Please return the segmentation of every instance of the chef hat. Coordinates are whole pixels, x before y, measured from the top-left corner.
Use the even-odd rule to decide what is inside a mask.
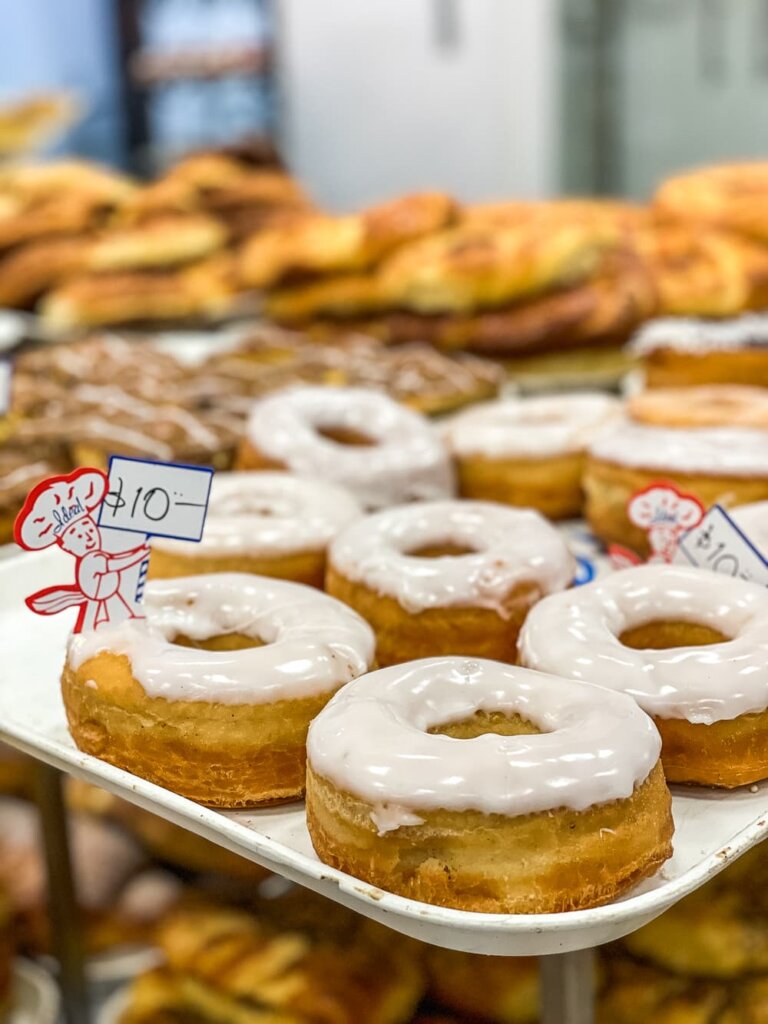
[[[679,493],[677,490],[668,485],[657,486],[652,485],[633,497],[628,506],[629,519],[637,525],[647,529],[656,524],[667,522],[681,529],[689,529],[698,524],[702,516],[702,508],[696,499]]]
[[[108,478],[101,470],[81,468],[67,475],[51,477],[38,484],[29,494],[15,522],[14,535],[16,542],[25,549],[32,550],[42,549],[55,543],[68,526],[87,515],[99,506],[107,490]]]

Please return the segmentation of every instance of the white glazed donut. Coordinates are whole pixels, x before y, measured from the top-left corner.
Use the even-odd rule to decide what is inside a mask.
[[[345,486],[368,508],[373,509],[408,501],[449,497],[454,491],[454,476],[449,456],[436,432],[423,416],[396,403],[385,394],[361,388],[297,387],[262,399],[253,406],[239,460],[243,468],[286,468]],[[323,431],[357,435],[371,443],[346,444],[325,435]]]
[[[615,573],[575,590],[548,597],[531,610],[519,638],[520,659],[525,666],[596,684],[631,695],[658,724],[664,741],[663,760],[670,779],[736,786],[768,775],[768,590],[756,584],[690,567],[647,564]],[[621,640],[636,631],[631,647]]]
[[[656,318],[643,325],[633,336],[630,343],[630,350],[637,355],[645,355],[660,349],[668,348],[693,354],[750,347],[768,347],[768,315],[747,314],[737,318],[718,321],[681,317]]]
[[[580,514],[582,505],[581,481],[585,449],[591,441],[618,419],[622,405],[616,398],[601,393],[581,393],[509,399],[475,406],[451,419],[443,428],[447,445],[456,460],[460,494],[464,497],[489,500],[536,509],[551,518],[572,518]]]
[[[480,455],[488,458],[532,460],[583,451],[609,424],[616,420],[623,404],[616,398],[607,394],[596,393],[571,393],[506,399],[474,406],[450,419],[444,427],[444,435],[453,454],[459,457]]]
[[[151,576],[158,578],[212,572],[242,571],[278,577],[322,587],[325,573],[325,552],[329,543],[343,527],[362,514],[361,507],[351,494],[342,488],[320,480],[299,477],[283,472],[234,472],[215,475],[212,482],[208,511],[202,539],[199,543],[163,538],[152,539]]]
[[[768,560],[768,500],[745,505],[729,510],[729,515],[744,532],[752,543],[756,546],[765,559]]]
[[[490,661],[449,657],[423,660],[370,673],[341,690],[312,723],[308,737],[307,811],[311,837],[321,859],[404,895],[468,909],[538,912],[598,902],[652,870],[669,855],[669,797],[659,768],[660,738],[650,719],[625,695]],[[572,867],[557,877],[556,865],[567,859]],[[499,905],[490,908],[486,896],[493,890]],[[637,819],[628,806],[637,799]],[[572,893],[563,892],[565,874]]]
[[[472,654],[513,661],[517,633],[528,608],[542,596],[570,585],[576,565],[561,534],[535,511],[510,508],[490,502],[446,501],[400,506],[362,518],[343,530],[329,548],[327,590],[357,609],[372,624],[377,635],[377,659],[380,666],[431,654]]]
[[[70,637],[63,679],[64,700],[72,733],[80,748],[194,799],[217,806],[243,806],[300,795],[303,787],[304,745],[308,723],[336,689],[371,668],[375,642],[369,626],[349,608],[316,590],[281,580],[231,573],[150,582],[145,593],[146,620],[129,620]]]

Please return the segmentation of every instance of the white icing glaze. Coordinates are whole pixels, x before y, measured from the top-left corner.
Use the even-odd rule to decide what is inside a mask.
[[[308,739],[308,759],[313,770],[339,788],[374,805],[373,816],[387,830],[416,823],[412,814],[439,809],[461,812],[469,810],[515,816],[564,808],[581,811],[595,805],[631,796],[636,785],[644,781],[658,760],[661,744],[656,727],[632,700],[622,694],[483,659],[447,657],[417,661],[372,672],[339,691],[311,724]],[[541,729],[541,734],[505,736],[490,733],[464,740],[428,733],[430,729],[468,719],[477,711],[518,714]]]
[[[643,565],[618,572],[576,589],[543,599],[529,612],[518,642],[521,662],[529,667],[596,684],[631,695],[649,715],[708,724],[768,708],[768,590],[759,585],[696,568],[667,565]],[[625,630],[661,619],[704,624],[732,638],[723,643],[661,650],[637,650],[624,646],[618,638]]]
[[[736,507],[728,510],[728,514],[743,531],[754,545],[760,551],[764,558],[768,559],[768,501],[762,501]]]
[[[432,608],[455,606],[486,607],[506,616],[504,601],[518,583],[536,581],[544,594],[569,586],[575,572],[575,562],[561,534],[537,512],[481,501],[454,500],[402,506],[380,512],[356,521],[339,535],[329,548],[329,563],[346,578],[362,584],[382,595],[393,597],[410,613]],[[449,544],[472,549],[468,554],[424,558],[409,553],[421,548]]]
[[[720,321],[670,317],[653,320],[641,327],[631,339],[630,348],[636,355],[645,355],[659,349],[669,348],[694,354],[751,347],[768,347],[768,315],[748,314],[738,318]]]
[[[724,427],[710,428],[673,428],[659,427],[626,421],[600,436],[590,447],[590,454],[597,459],[633,467],[663,472],[668,470],[684,473],[697,473],[729,477],[768,476],[768,431],[749,428]]]
[[[225,573],[149,582],[145,592],[146,619],[126,621],[69,637],[68,662],[75,670],[97,654],[107,651],[129,657],[133,675],[150,697],[229,704],[257,704],[296,699],[330,692],[367,670],[373,660],[374,638],[370,627],[350,608],[315,589],[298,584],[240,573]],[[214,651],[184,647],[171,643],[178,634],[197,641],[238,632],[264,642],[264,646],[232,651]]]
[[[342,528],[363,513],[353,496],[340,487],[318,480],[297,477],[285,472],[235,472],[214,475],[203,536],[200,543],[161,538],[152,539],[152,547],[189,557],[213,555],[243,555],[278,557],[298,552],[323,550]]]
[[[581,451],[618,417],[622,406],[619,400],[606,394],[595,393],[569,394],[513,398],[476,405],[456,415],[444,425],[444,436],[450,450],[457,456],[481,455],[492,458],[510,458],[533,459]]]
[[[257,402],[251,412],[247,427],[247,437],[259,451],[299,474],[315,476],[347,487],[368,508],[373,509],[411,500],[428,500],[452,495],[456,487],[449,456],[437,433],[425,418],[377,391],[354,388],[300,387],[271,395]],[[369,446],[351,446],[338,443],[320,434],[318,429],[342,428],[360,433],[376,442]]]

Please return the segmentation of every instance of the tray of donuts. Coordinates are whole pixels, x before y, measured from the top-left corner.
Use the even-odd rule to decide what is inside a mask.
[[[768,476],[747,444],[761,431],[754,425],[726,429],[733,458],[724,471],[725,441],[708,427],[689,445],[685,426],[645,424],[659,404],[660,392],[627,423],[613,400],[589,396],[508,402],[471,410],[438,431],[377,392],[307,388],[266,397],[254,407],[235,474],[216,477],[203,541],[154,543],[144,618],[73,635],[66,614],[35,618],[22,598],[64,578],[60,551],[25,554],[0,566],[0,733],[9,743],[94,782],[230,850],[407,934],[449,948],[510,955],[549,953],[599,944],[639,928],[764,838],[767,823],[765,735],[768,700],[768,594],[761,585],[688,566],[644,563],[576,586],[579,567],[565,536],[550,520],[579,513],[585,457],[590,519],[600,537],[639,547],[620,517],[594,511],[594,500],[627,485],[616,451],[643,452],[640,463],[669,454],[664,472],[675,480],[680,450],[637,440],[641,432],[674,434],[694,461],[688,486],[713,485],[703,498],[710,502],[722,477],[743,503],[768,497]],[[619,467],[611,487],[596,470]]]

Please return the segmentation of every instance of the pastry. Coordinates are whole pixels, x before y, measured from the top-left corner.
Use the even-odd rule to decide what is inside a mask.
[[[737,232],[763,243],[768,241],[768,164],[760,161],[716,165],[698,168],[666,179],[657,190],[652,204],[660,217],[685,222],[698,229],[705,225]]]
[[[768,305],[768,252],[765,247],[733,235],[692,226],[663,225],[633,234],[632,246],[644,263],[657,292],[657,316],[732,317],[752,309],[760,309]]]
[[[340,388],[298,387],[266,397],[254,404],[237,460],[238,469],[288,469],[298,474],[315,476],[346,487],[368,509],[402,502],[443,497],[452,494],[454,486],[453,470],[445,448],[428,423],[421,417],[378,392],[361,388]]]
[[[38,446],[31,445],[27,446],[6,444],[0,447],[0,544],[8,544],[12,542],[14,521],[29,491],[38,483],[49,476],[54,475],[64,467],[56,463],[54,453],[46,453]]]
[[[383,666],[437,654],[454,654],[488,657],[513,663],[517,634],[530,608],[546,594],[569,586],[575,573],[575,563],[561,535],[536,512],[511,508],[489,502],[439,501],[391,508],[358,520],[342,531],[329,548],[326,590],[359,612],[373,627],[377,637],[377,663]]]
[[[32,796],[34,792],[34,770],[35,760],[4,743],[0,743],[0,794],[15,796]]]
[[[610,574],[571,591],[548,596],[530,611],[519,637],[520,662],[526,666],[630,694],[654,720],[663,738],[662,761],[669,781],[732,788],[768,778],[768,591],[758,584],[690,567],[657,564],[638,566]]]
[[[15,248],[0,256],[0,307],[29,308],[43,293],[84,269],[87,263],[88,255],[92,243],[88,237],[43,238]]]
[[[161,271],[132,271],[86,275],[66,282],[47,294],[41,304],[41,316],[46,327],[55,334],[104,325],[219,317],[230,311],[234,294],[228,259],[215,256],[210,259],[184,267]]]
[[[198,543],[160,538],[153,539],[149,577],[161,578],[206,573],[238,571],[279,578],[323,588],[327,546],[340,530],[363,513],[357,501],[344,489],[325,482],[276,472],[240,472],[214,475],[202,540]]]
[[[621,406],[617,399],[604,394],[573,393],[530,398],[510,399],[474,406],[446,422],[443,433],[449,450],[456,460],[459,492],[463,498],[488,500],[536,509],[550,518],[560,519],[579,516],[582,506],[581,480],[587,445],[617,422]]]
[[[313,589],[280,580],[232,573],[150,582],[144,594],[147,619],[133,619],[70,637],[61,686],[71,733],[81,750],[208,806],[246,807],[300,797],[304,786],[305,739],[308,723],[337,688],[371,667],[375,644],[369,627],[350,609]]]
[[[768,499],[768,431],[765,390],[714,386],[680,391],[653,390],[637,396],[629,402],[630,419],[598,438],[589,449],[583,483],[586,496],[586,516],[595,534],[606,543],[617,543],[646,556],[650,549],[647,530],[630,520],[628,506],[634,496],[657,482],[674,485],[679,492],[700,502],[706,508],[718,502],[728,507]]]
[[[6,102],[0,108],[0,152],[5,160],[15,157],[20,153],[32,150],[42,145],[55,133],[71,123],[77,114],[79,105],[70,94],[62,92],[52,92],[29,96],[10,104]]]
[[[390,1024],[408,1024],[422,992],[422,977],[407,944],[393,942],[387,932],[374,926],[352,929],[352,936],[339,938],[236,911],[206,906],[176,912],[159,931],[159,942],[168,962],[164,967],[139,977],[132,985],[127,1008],[120,1018],[120,1024],[151,1024],[193,1021],[197,1024]]]
[[[175,215],[165,214],[136,227],[109,231],[93,242],[88,255],[87,269],[97,272],[118,272],[127,270],[163,268],[185,264],[209,257],[226,243],[226,232],[219,223],[210,217],[199,214]]]
[[[539,961],[533,957],[512,957],[486,956],[460,952],[435,946],[425,946],[424,953],[429,985],[429,996],[439,1004],[457,1013],[501,1024],[536,1024],[539,1020]]]
[[[768,317],[751,314],[733,320],[713,321],[679,318],[670,318],[651,321],[637,332],[630,345],[630,350],[643,370],[646,387],[684,387],[708,384],[738,384],[768,387]]]
[[[370,208],[358,214],[339,216],[311,213],[291,224],[289,232],[279,228],[257,234],[245,244],[240,254],[239,267],[240,280],[248,287],[263,288],[273,286],[290,275],[341,273],[368,268],[402,245],[446,226],[455,216],[456,208],[452,198],[441,193],[424,193],[406,196]]]
[[[609,961],[609,978],[607,988],[597,1005],[596,1024],[694,1024],[753,1024],[754,1018],[730,1015],[728,991],[721,986],[660,971],[624,958],[616,962]]]
[[[490,913],[546,913],[568,911],[610,902],[659,868],[671,853],[671,801],[659,762],[660,738],[649,718],[625,695],[482,659],[436,658],[378,670],[345,687],[313,721],[308,735],[307,819],[313,846],[323,862],[397,895],[437,905]]]

